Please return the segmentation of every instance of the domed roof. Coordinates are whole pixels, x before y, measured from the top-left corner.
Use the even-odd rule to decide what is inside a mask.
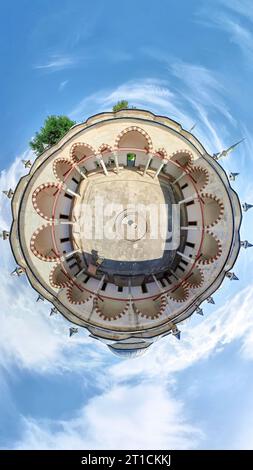
[[[145,353],[150,345],[146,346],[142,348],[125,349],[117,348],[119,347],[114,347],[110,345],[107,345],[111,352],[112,352],[116,355],[121,357],[130,358],[138,357],[145,354]]]

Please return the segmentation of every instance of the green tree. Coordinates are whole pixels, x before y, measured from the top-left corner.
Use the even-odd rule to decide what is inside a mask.
[[[112,109],[113,109],[113,112],[116,112],[122,109],[126,109],[126,108],[128,109],[129,108],[129,104],[127,100],[123,100],[119,101],[114,105]]]
[[[31,140],[29,144],[32,149],[37,155],[39,155],[44,151],[47,146],[51,146],[58,142],[68,131],[75,123],[75,122],[71,120],[66,116],[58,116],[52,115],[48,116],[44,122],[44,126],[40,130],[39,132],[36,132],[35,137]]]

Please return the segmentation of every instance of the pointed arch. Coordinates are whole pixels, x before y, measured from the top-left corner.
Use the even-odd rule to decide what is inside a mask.
[[[57,193],[62,189],[59,183],[50,182],[48,183],[44,183],[39,186],[35,190],[32,195],[32,200],[33,206],[37,213],[43,218],[51,222],[53,215],[53,209]]]
[[[94,148],[90,145],[86,143],[81,142],[77,142],[73,144],[70,150],[70,158],[71,158],[73,162],[77,162],[81,160],[86,157],[88,157],[92,155],[96,156],[96,152]]]
[[[99,146],[97,153],[99,154],[108,153],[106,152],[111,153],[113,152],[113,148],[110,145],[103,143]]]
[[[53,163],[53,171],[55,176],[58,181],[63,182],[71,171],[73,166],[73,161],[67,158],[57,158]]]
[[[146,150],[148,152],[153,152],[153,146],[152,141],[150,137],[147,132],[139,127],[135,126],[131,126],[121,131],[117,137],[114,146],[116,151],[120,148],[137,148]]]
[[[169,158],[168,157],[168,156],[167,152],[163,146],[162,148],[160,148],[156,149],[155,153],[160,157],[163,159]]]
[[[200,258],[198,260],[199,264],[201,264],[206,265],[211,263],[218,259],[221,256],[222,252],[222,246],[220,240],[211,232],[206,232],[204,235],[201,252]]]
[[[62,267],[60,263],[58,263],[51,271],[49,277],[49,281],[52,287],[57,288],[62,288],[67,287],[72,284],[72,281],[65,272]]]
[[[214,195],[205,193],[206,194],[201,194],[201,198],[203,202],[204,214],[204,225],[208,228],[213,226],[219,222],[222,218],[224,214],[224,205],[222,201]]]
[[[193,155],[189,150],[183,149],[182,150],[178,150],[175,152],[170,156],[170,160],[176,163],[185,169],[190,169],[191,166],[193,162]]]
[[[49,262],[53,262],[59,260],[59,255],[55,252],[52,231],[52,225],[49,223],[41,226],[34,232],[31,238],[30,243],[30,248],[34,255],[41,260]]]

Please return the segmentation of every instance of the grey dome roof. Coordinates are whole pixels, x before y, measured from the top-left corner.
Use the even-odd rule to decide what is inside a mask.
[[[118,356],[128,358],[132,358],[140,356],[144,354],[146,354],[145,353],[150,345],[147,346],[143,348],[123,349],[109,345],[107,345],[111,352]]]

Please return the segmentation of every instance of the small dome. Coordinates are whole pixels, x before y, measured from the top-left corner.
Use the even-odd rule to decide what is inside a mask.
[[[143,355],[147,350],[150,345],[146,346],[142,348],[124,349],[119,348],[109,345],[107,345],[111,352],[118,356],[128,358],[134,358]]]

